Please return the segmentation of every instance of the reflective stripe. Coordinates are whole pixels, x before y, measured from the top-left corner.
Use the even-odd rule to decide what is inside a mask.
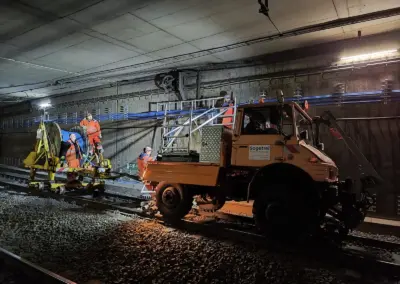
[[[88,135],[93,134],[97,132],[97,128],[95,127],[87,127],[87,131]]]

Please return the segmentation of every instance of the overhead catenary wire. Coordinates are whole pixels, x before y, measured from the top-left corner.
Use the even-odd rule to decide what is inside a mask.
[[[338,19],[330,21],[298,28],[271,35],[260,37],[231,44],[199,51],[176,56],[167,57],[162,59],[126,66],[111,69],[92,73],[85,75],[85,77],[99,75],[115,71],[122,71],[131,68],[143,67],[155,63],[164,63],[169,62],[174,63],[182,59],[191,59],[229,50],[262,42],[275,40],[281,38],[296,36],[309,33],[338,27],[353,24],[385,18],[400,15],[400,7],[386,10],[345,18]],[[69,78],[64,81],[70,82],[75,78]]]
[[[139,72],[148,71],[158,65],[169,66],[167,64],[179,62],[217,53],[255,44],[268,41],[272,41],[277,39],[295,36],[334,28],[354,24],[400,15],[400,7],[391,9],[344,18],[340,18],[335,20],[294,29],[271,35],[243,41],[228,45],[208,49],[195,52],[168,57],[137,64],[129,65],[111,69],[99,71],[65,79],[61,79],[57,81],[60,84],[66,84],[79,83],[84,78],[89,78],[91,80],[108,80],[110,79],[98,77],[104,74],[109,74],[113,72],[117,72],[132,69],[142,68]],[[7,95],[17,93],[23,90],[7,93]],[[32,90],[41,89],[39,88],[33,88]],[[97,77],[91,79],[91,77]]]

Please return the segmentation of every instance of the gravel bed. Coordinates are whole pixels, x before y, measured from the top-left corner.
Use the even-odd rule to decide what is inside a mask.
[[[30,196],[18,192],[10,193],[0,192],[0,245],[18,255],[55,272],[63,272],[68,268],[68,264],[72,261],[84,261],[79,256],[82,250],[95,246],[97,241],[102,237],[107,236],[110,230],[115,229],[127,217],[117,214],[94,212],[77,205],[51,199],[47,199]]]
[[[32,283],[32,280],[28,278],[24,275],[19,273],[16,271],[2,271],[4,272],[0,272],[0,283],[3,284],[23,284]]]
[[[112,213],[94,212],[73,204],[19,194],[11,194],[0,191],[0,245],[21,256],[50,270],[79,283],[235,283],[345,283],[391,283],[381,279],[365,278],[355,272],[323,265],[305,256],[273,253],[250,244],[235,243],[212,239],[190,234],[165,227],[155,222],[136,218],[127,217],[116,212]]]
[[[0,271],[0,283],[5,284],[17,284],[22,283],[18,278],[17,280],[17,276],[14,272],[8,271]]]

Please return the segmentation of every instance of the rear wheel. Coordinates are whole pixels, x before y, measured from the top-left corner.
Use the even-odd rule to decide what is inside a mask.
[[[193,201],[193,195],[189,193],[188,189],[179,184],[160,183],[157,187],[156,192],[156,204],[160,212],[166,220],[172,221],[176,221],[181,219],[188,214],[192,207]]]
[[[105,188],[104,184],[101,183],[92,187],[93,192],[92,194],[94,198],[103,196],[105,191]]]
[[[286,184],[273,184],[262,190],[262,191],[257,197],[253,206],[253,213],[258,228],[265,234],[272,237],[277,236],[285,238],[296,238],[303,235],[312,233],[316,227],[318,218],[318,210],[316,198],[312,196],[297,186]]]

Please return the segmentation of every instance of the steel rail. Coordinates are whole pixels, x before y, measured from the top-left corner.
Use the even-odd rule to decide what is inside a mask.
[[[0,164],[0,176],[8,176],[14,180],[23,182],[27,180],[26,174],[29,174],[29,170],[11,166],[7,166],[3,164]],[[113,193],[105,192],[104,195],[108,197],[112,197],[124,199],[134,201],[145,201],[148,199],[143,198],[117,194]],[[128,177],[136,180],[140,180],[137,175],[115,173],[120,175],[106,180],[114,180],[121,177]],[[39,171],[36,174],[36,181],[47,181],[47,173]],[[57,180],[63,181],[67,181],[67,177],[65,175],[58,173],[56,176]],[[111,184],[110,186],[119,186],[117,185]]]
[[[0,171],[0,183],[12,187],[12,190],[16,191],[29,192],[31,195],[41,197],[52,198],[58,200],[62,200],[68,202],[73,202],[80,206],[89,206],[95,209],[102,210],[116,210],[128,214],[136,214],[144,217],[148,217],[148,215],[144,213],[139,209],[140,203],[145,200],[130,198],[123,195],[110,194],[110,197],[113,197],[137,202],[132,202],[132,205],[137,205],[137,207],[120,206],[110,201],[104,200],[99,201],[90,199],[80,196],[64,194],[62,195],[51,192],[44,191],[34,190],[29,189],[27,184],[29,177],[22,178],[20,174],[12,173],[5,173]],[[8,181],[3,179],[8,179]]]
[[[76,284],[76,283],[48,270],[33,263],[16,255],[9,251],[3,248],[0,248],[0,259],[3,269],[7,269],[7,271],[14,271],[22,274],[28,278],[31,282],[29,283],[54,284],[58,284],[62,283],[69,284]]]
[[[345,240],[349,242],[360,243],[370,247],[374,247],[382,249],[399,251],[400,253],[400,243],[392,242],[388,241],[384,241],[376,239],[364,237],[356,236],[352,235],[348,235]]]

